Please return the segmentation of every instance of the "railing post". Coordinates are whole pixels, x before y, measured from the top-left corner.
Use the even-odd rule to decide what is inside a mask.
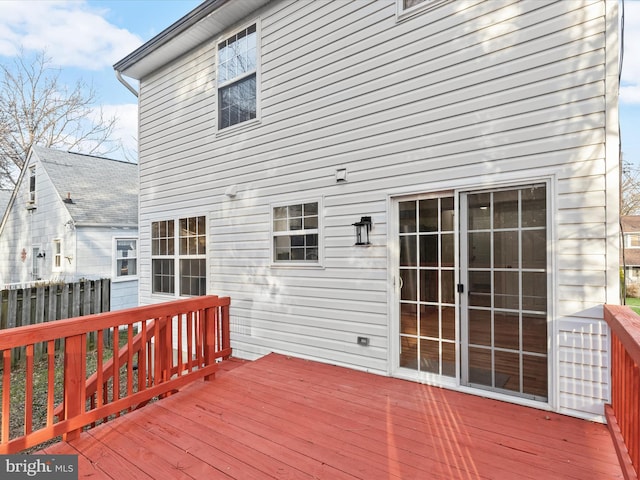
[[[228,300],[227,304],[221,307],[222,315],[222,349],[231,348],[230,337],[230,319],[229,315],[230,305],[230,300]],[[229,358],[229,354],[228,356],[223,357],[225,360]]]
[[[76,335],[65,339],[64,368],[64,419],[68,420],[84,413],[85,399],[85,390],[84,386],[86,374],[86,346],[84,335]],[[63,440],[70,441],[79,437],[82,430],[81,428],[69,432],[63,435]]]
[[[205,366],[209,366],[215,362],[215,350],[217,315],[217,307],[209,307],[200,312],[200,313],[204,331],[204,360]],[[204,381],[212,381],[215,377],[215,373],[204,377]]]

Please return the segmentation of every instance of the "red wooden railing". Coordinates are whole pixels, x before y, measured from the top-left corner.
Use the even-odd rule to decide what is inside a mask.
[[[639,370],[640,360],[640,317],[627,307],[621,306],[606,305],[604,309],[604,317],[611,329],[611,404],[605,405],[605,414],[623,472],[626,479],[637,479],[640,465],[640,374]]]
[[[205,296],[196,298],[93,315],[0,331],[0,351],[2,355],[2,408],[0,454],[14,453],[37,445],[58,436],[70,441],[80,435],[82,429],[144,405],[156,396],[160,398],[199,378],[212,379],[217,369],[217,361],[231,355],[229,335],[229,297]],[[44,343],[47,353],[46,365],[38,368],[46,370],[46,419],[42,425],[34,425],[34,346]],[[25,348],[25,388],[19,392],[12,391],[11,369],[12,357],[17,348]],[[12,419],[10,411],[17,398],[24,404],[15,410],[23,412],[22,427],[19,433],[12,432],[17,419]],[[62,374],[62,402],[55,406],[56,374]],[[87,374],[88,353],[95,357],[95,372]],[[114,344],[112,356],[104,345]],[[64,343],[60,353],[56,353],[56,344]],[[55,356],[63,355],[62,367]]]

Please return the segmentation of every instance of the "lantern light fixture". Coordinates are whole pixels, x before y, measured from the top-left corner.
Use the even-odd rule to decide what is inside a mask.
[[[372,221],[370,216],[362,216],[360,221],[353,224],[355,228],[356,241],[355,246],[365,246],[370,245],[370,233],[372,226]]]

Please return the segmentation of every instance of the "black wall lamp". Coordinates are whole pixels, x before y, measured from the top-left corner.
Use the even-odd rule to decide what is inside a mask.
[[[46,253],[44,251],[40,251],[37,255],[36,257],[39,258],[44,258],[46,257]]]
[[[370,216],[361,217],[360,221],[353,224],[355,228],[356,240],[355,246],[361,246],[370,245],[370,233],[372,225],[372,221]]]

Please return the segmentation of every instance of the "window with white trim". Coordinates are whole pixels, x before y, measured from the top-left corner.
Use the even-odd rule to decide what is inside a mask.
[[[59,239],[53,239],[53,270],[57,271],[61,270],[62,264],[62,241]]]
[[[197,296],[206,294],[206,220],[204,216],[200,216],[152,222],[151,240],[152,254],[152,293],[175,295],[176,291],[179,296]]]
[[[130,279],[133,277],[137,277],[137,238],[114,238],[115,248],[115,267],[115,279]]]
[[[640,234],[636,233],[631,233],[633,234],[626,234],[624,235],[625,241],[625,246],[628,248],[640,248]]]
[[[319,263],[320,244],[319,229],[319,202],[309,202],[307,203],[299,203],[273,207],[272,214],[273,249],[273,262],[278,263]]]
[[[36,167],[32,165],[29,169],[29,184],[28,203],[35,204],[36,200]]]
[[[218,112],[218,126],[219,130],[256,118],[257,110],[257,25],[253,24],[218,43],[217,64]]]

